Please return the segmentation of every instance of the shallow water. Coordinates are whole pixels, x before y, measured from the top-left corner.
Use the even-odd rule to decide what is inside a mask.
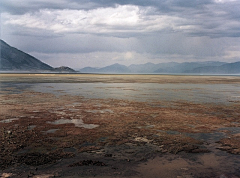
[[[65,124],[73,124],[77,127],[81,127],[89,129],[92,129],[98,127],[98,125],[92,124],[87,124],[83,123],[83,120],[81,119],[60,119],[58,120],[57,120],[53,122],[46,122],[48,123],[56,125]]]
[[[240,133],[240,127],[226,127],[218,129],[220,131],[226,131],[232,134],[236,134]]]
[[[208,103],[227,103],[233,101],[240,101],[240,85],[213,84],[168,84],[146,83],[81,83],[73,83],[69,84],[65,83],[39,83],[41,84],[36,84],[31,87],[34,91],[45,92],[50,92],[57,95],[67,94],[83,96],[87,98],[100,98],[104,99],[108,98],[119,99],[123,99],[139,101],[174,101],[178,100],[191,102]],[[57,89],[61,88],[61,91],[57,90]]]
[[[220,140],[221,139],[226,137],[228,136],[224,133],[220,132],[202,133],[191,133],[181,132],[170,130],[165,131],[163,130],[158,130],[159,132],[166,133],[172,135],[177,135],[181,134],[185,136],[193,138],[197,140],[205,141],[206,142],[213,143]],[[240,128],[238,127],[236,127],[237,133],[240,133]],[[222,130],[226,130],[223,128],[221,129],[219,129],[219,131]]]
[[[50,129],[45,132],[46,133],[54,133],[59,130],[61,129]]]
[[[9,123],[16,120],[19,120],[19,118],[10,118],[12,119],[1,120],[0,122],[3,123]]]
[[[14,94],[26,90],[33,90],[37,92],[51,93],[57,95],[64,95],[66,94],[82,96],[87,98],[91,98],[110,99],[108,98],[148,102],[157,101],[184,101],[196,103],[208,103],[225,104],[229,104],[233,102],[240,102],[240,84],[192,84],[186,83],[174,84],[168,83],[164,84],[154,83],[17,83],[17,80],[16,83],[1,83],[0,91],[8,91]]]

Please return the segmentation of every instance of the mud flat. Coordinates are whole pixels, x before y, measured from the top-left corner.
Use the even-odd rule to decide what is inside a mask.
[[[234,76],[175,76],[153,75],[93,75],[37,74],[0,74],[0,81],[0,167],[0,176],[5,177],[134,177],[240,177],[240,77]]]

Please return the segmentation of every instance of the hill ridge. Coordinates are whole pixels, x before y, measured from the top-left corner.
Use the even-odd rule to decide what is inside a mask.
[[[197,73],[201,74],[205,73],[206,74],[240,74],[240,62],[226,63],[227,62],[213,61],[207,61],[205,62],[186,62],[180,63],[176,62],[162,63],[155,64],[150,62],[143,64],[132,64],[128,66],[122,65],[117,63],[107,66],[101,68],[87,67],[80,69],[81,72],[86,73],[143,73],[166,74],[177,73],[188,74],[192,73],[197,74]],[[120,67],[118,68],[116,70],[116,67]]]
[[[63,66],[55,68],[54,68],[31,55],[11,46],[1,39],[0,40],[0,71],[32,71],[51,72],[68,72],[66,73],[73,72],[77,72],[69,67]]]

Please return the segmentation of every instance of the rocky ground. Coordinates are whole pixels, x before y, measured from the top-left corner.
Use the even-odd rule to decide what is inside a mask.
[[[141,102],[117,99],[96,99],[64,94],[58,95],[27,90],[13,93],[11,87],[1,91],[0,116],[0,176],[5,177],[105,177],[220,177],[240,177],[239,165],[240,141],[240,121],[240,102],[235,102],[229,105],[198,104],[194,103],[177,101],[173,103],[164,101],[152,102]]]

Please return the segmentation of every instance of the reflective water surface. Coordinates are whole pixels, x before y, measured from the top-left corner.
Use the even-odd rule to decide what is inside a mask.
[[[88,98],[98,98],[107,99],[111,98],[116,99],[120,99],[149,102],[150,101],[185,101],[199,103],[211,103],[228,104],[232,102],[240,101],[240,84],[191,84],[187,83],[173,84],[165,83],[167,84],[149,83],[1,83],[1,91],[11,91],[11,93],[15,93],[20,92],[26,90],[32,90],[40,92],[52,93],[56,95],[62,95],[66,94],[82,96]]]

